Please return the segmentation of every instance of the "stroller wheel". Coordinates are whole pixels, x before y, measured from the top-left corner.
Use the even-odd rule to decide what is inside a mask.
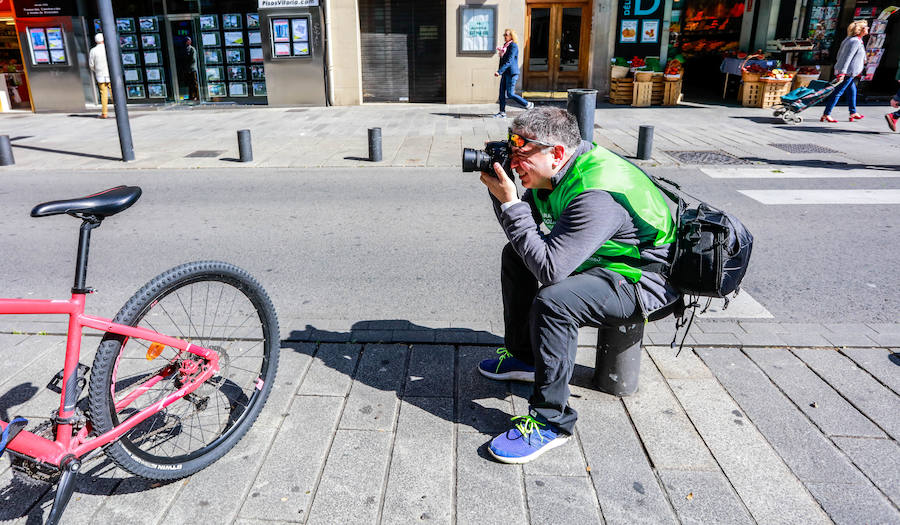
[[[779,105],[774,107],[773,116],[776,117],[780,117],[786,113],[787,109],[784,105]]]
[[[795,113],[791,113],[793,114],[790,114],[790,118],[787,123],[794,124],[800,124],[803,120],[801,115]]]

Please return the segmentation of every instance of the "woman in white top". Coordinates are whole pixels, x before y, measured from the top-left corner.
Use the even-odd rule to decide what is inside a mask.
[[[824,122],[838,122],[829,115],[845,91],[848,93],[849,118],[850,122],[864,118],[861,114],[857,113],[856,102],[857,89],[854,80],[864,71],[866,54],[862,38],[868,34],[867,20],[860,20],[852,23],[848,26],[848,35],[842,43],[838,51],[837,60],[834,70],[836,77],[841,83],[836,87],[831,96],[827,99],[823,115],[820,120]]]

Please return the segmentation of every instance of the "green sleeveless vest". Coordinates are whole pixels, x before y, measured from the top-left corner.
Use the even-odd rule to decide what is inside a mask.
[[[621,274],[634,284],[641,279],[641,250],[672,243],[675,239],[675,225],[667,205],[661,193],[648,177],[638,168],[615,154],[594,144],[594,148],[578,157],[567,174],[545,199],[540,198],[537,191],[533,191],[534,202],[547,228],[552,230],[562,212],[576,196],[587,190],[604,190],[633,217],[638,232],[639,246],[608,240],[591,256],[577,268],[576,272],[599,266]]]

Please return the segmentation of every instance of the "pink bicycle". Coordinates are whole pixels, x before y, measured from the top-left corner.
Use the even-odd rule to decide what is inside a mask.
[[[132,206],[141,196],[140,187],[119,186],[87,197],[42,203],[30,212],[34,218],[66,213],[81,220],[74,286],[69,300],[0,299],[0,314],[57,314],[69,316],[64,368],[62,373],[60,405],[49,422],[26,431],[27,420],[17,417],[10,422],[0,421],[0,457],[5,447],[11,454],[16,475],[58,484],[47,523],[58,523],[74,490],[74,478],[84,460],[104,452],[115,463],[132,474],[151,480],[171,480],[189,476],[219,459],[239,441],[256,420],[272,388],[279,358],[279,330],[274,306],[262,286],[244,270],[228,263],[208,261],[186,263],[158,275],[135,293],[112,320],[84,314],[86,295],[94,291],[85,285],[91,231],[105,219]],[[105,332],[86,380],[87,367],[79,364],[81,335],[84,327]],[[89,386],[86,404],[78,403],[84,386]]]

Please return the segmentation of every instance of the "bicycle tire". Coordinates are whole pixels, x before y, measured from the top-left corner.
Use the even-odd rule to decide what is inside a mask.
[[[131,429],[107,447],[106,453],[118,466],[135,475],[149,480],[170,480],[186,477],[212,464],[237,444],[256,420],[271,390],[277,369],[280,345],[277,317],[271,301],[264,289],[249,273],[231,264],[215,261],[198,261],[177,266],[155,277],[135,293],[116,315],[113,322],[131,326],[142,326],[164,334],[195,342],[220,353],[220,371],[191,394],[176,401]],[[149,342],[106,333],[94,358],[89,391],[90,419],[97,434],[109,431],[132,414],[158,401],[178,388],[185,371],[200,361],[196,356],[167,347],[151,351]],[[114,403],[129,393],[129,387],[155,376],[162,378],[118,413]],[[216,302],[214,311],[205,302],[211,295]],[[232,320],[234,311],[245,318]],[[227,306],[227,318],[220,318]],[[248,321],[255,326],[244,328]]]

